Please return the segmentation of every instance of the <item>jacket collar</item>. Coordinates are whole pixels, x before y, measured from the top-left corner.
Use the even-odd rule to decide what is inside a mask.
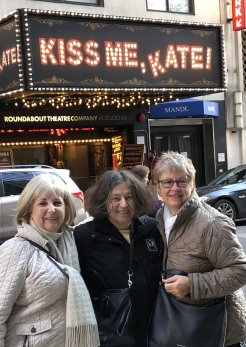
[[[38,231],[38,230],[31,225],[24,222],[20,225],[17,227],[17,232],[16,237],[22,237],[29,240],[34,242],[45,248],[49,245],[50,241],[49,240],[44,238]],[[70,227],[67,227],[67,230],[71,236],[72,234],[72,227],[68,226]]]
[[[23,222],[22,225],[17,227],[17,231],[18,231],[16,235],[18,237],[22,237],[32,241],[36,243],[45,248],[48,243],[48,240],[44,239],[41,235],[34,227],[29,224]]]
[[[111,237],[115,240],[117,240],[121,242],[124,241],[125,243],[125,239],[120,232],[108,219],[109,218],[107,218],[100,220],[98,219],[94,219],[92,223],[94,224],[94,230],[97,234],[97,237],[101,239]],[[135,219],[134,224],[134,232],[133,237],[134,241],[136,241],[146,236],[146,234],[150,232],[149,231],[151,227],[156,227],[157,223],[154,219],[147,216],[143,216]]]
[[[177,214],[177,218],[175,224],[177,226],[181,225],[189,218],[194,214],[201,205],[200,199],[195,190],[194,190],[178,212]],[[156,217],[158,224],[158,225],[163,224],[163,215],[165,203],[160,210],[158,212]]]

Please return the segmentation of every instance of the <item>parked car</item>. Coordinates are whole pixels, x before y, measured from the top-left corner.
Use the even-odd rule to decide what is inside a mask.
[[[217,209],[217,210],[233,219],[235,221],[246,219],[246,165],[240,165],[225,172],[213,180],[205,186],[197,188],[197,192],[200,197],[210,205]]]
[[[0,243],[14,236],[16,232],[16,228],[13,222],[13,218],[17,201],[21,192],[33,176],[45,173],[49,173],[58,176],[67,185],[68,189],[71,193],[76,209],[76,217],[73,224],[77,224],[89,216],[84,209],[84,200],[83,193],[70,176],[70,171],[65,169],[55,169],[52,167],[44,165],[27,165],[23,166],[19,165],[16,166],[0,166]]]

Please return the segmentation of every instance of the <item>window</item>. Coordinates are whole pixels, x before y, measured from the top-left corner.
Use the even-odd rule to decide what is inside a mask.
[[[96,5],[100,5],[100,2],[102,1],[98,0],[64,0],[64,2],[71,2],[83,4],[83,3],[88,4]]]
[[[192,13],[192,7],[191,0],[147,0],[147,10],[162,11],[170,12],[185,13]]]
[[[2,172],[3,190],[3,194],[5,197],[8,196],[20,195],[23,189],[33,176],[32,172],[4,172],[3,174]]]
[[[68,3],[78,3],[83,5],[84,4],[90,5],[103,6],[103,0],[35,0],[38,1],[46,1],[51,2]]]

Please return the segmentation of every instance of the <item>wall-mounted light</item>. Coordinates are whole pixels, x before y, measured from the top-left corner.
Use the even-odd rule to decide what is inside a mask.
[[[230,1],[227,1],[226,4],[226,19],[227,23],[230,23],[232,20],[232,5]]]
[[[145,122],[146,118],[146,115],[143,113],[139,113],[137,116],[137,120],[140,122]]]

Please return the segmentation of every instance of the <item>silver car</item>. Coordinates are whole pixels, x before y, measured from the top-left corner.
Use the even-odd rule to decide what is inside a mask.
[[[43,165],[28,165],[26,166],[0,166],[0,243],[1,243],[14,236],[17,231],[13,221],[16,204],[22,191],[27,183],[36,175],[47,173],[53,174],[59,176],[66,184],[72,196],[76,210],[76,217],[74,221],[75,226],[89,216],[84,209],[84,204],[83,193],[69,175],[71,173],[66,169],[55,169],[51,167]]]

